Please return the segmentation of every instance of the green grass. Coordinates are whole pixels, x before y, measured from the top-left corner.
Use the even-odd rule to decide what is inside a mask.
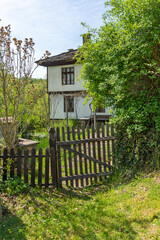
[[[22,193],[17,196],[13,196],[2,193],[1,197],[4,208],[4,214],[3,221],[0,225],[0,239],[13,239],[17,240],[42,239],[58,239],[63,240],[72,239],[76,240],[83,239],[100,240],[133,239],[160,239],[160,173],[156,173],[124,184],[120,182],[113,185],[102,185],[88,188],[81,190],[54,190],[32,189],[27,193]]]

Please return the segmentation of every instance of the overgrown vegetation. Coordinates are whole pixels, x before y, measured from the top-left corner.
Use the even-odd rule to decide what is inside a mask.
[[[12,178],[8,178],[5,182],[0,182],[0,192],[2,193],[6,193],[10,195],[16,195],[28,192],[29,190],[29,184],[24,183],[24,181],[20,179],[20,178],[16,176],[17,177]]]
[[[116,176],[116,180],[112,178],[112,183],[92,187],[73,191],[72,190],[32,189],[28,192],[22,192],[18,195],[11,192],[1,194],[1,202],[3,202],[3,221],[0,225],[0,239],[13,239],[17,240],[22,239],[58,239],[68,239],[78,240],[82,239],[93,240],[97,240],[134,239],[158,240],[160,235],[160,176],[158,172],[155,174],[153,173],[147,176],[140,176],[130,182],[124,182]]]
[[[88,29],[88,33],[92,35],[91,40],[86,42],[79,50],[79,56],[78,61],[84,64],[81,75],[85,82],[85,87],[94,100],[94,105],[104,105],[113,109],[113,121],[117,127],[116,136],[116,154],[118,166],[124,168],[129,167],[135,170],[145,165],[150,165],[151,169],[155,168],[159,168],[160,152],[160,110],[159,106],[160,98],[160,27],[160,0],[110,0],[105,4],[111,8],[104,15],[104,25],[98,29]]]

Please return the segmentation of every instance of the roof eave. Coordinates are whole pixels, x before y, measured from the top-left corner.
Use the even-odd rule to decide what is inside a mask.
[[[73,60],[67,61],[62,61],[48,62],[42,60],[40,61],[34,62],[41,66],[47,67],[52,66],[59,66],[64,65],[75,64],[76,62],[76,61],[74,58]]]

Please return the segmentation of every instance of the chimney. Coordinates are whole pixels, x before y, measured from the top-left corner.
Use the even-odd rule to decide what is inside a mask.
[[[74,51],[74,49],[68,49],[68,52],[70,52]]]

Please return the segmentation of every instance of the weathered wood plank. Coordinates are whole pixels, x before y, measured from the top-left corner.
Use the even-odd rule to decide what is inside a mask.
[[[95,143],[93,140],[92,144],[93,150],[93,159],[96,159],[96,154]],[[93,123],[91,127],[92,129],[92,137],[94,140],[95,136],[95,132]],[[96,162],[94,162],[94,173],[97,173]],[[94,177],[95,182],[97,182],[97,178],[95,175],[95,179]]]
[[[78,175],[78,169],[77,160],[77,156],[78,155],[74,154],[74,165],[75,175]],[[75,128],[73,125],[72,130],[72,137],[74,141],[75,139]],[[78,181],[78,179],[76,179],[76,187],[78,187],[79,186]],[[76,150],[76,146],[74,145],[73,144],[73,149]]]
[[[90,128],[88,123],[87,128],[87,136],[89,140],[90,138]],[[88,155],[91,156],[91,145],[89,141],[88,144]],[[92,162],[89,158],[89,168],[91,174],[92,172]],[[92,183],[92,178],[90,179],[91,181]]]
[[[31,151],[31,186],[34,187],[35,185],[35,162],[36,156],[35,158],[36,152],[35,148],[34,147]]]
[[[28,149],[24,149],[24,182],[27,183],[28,183],[28,162],[29,150]]]
[[[11,161],[10,172],[10,177],[13,178],[14,177],[15,165],[15,151],[13,147],[10,152]]]
[[[51,155],[51,170],[52,178],[53,188],[57,188],[58,184],[58,179],[57,166],[57,162],[56,149],[52,147],[50,151]]]
[[[3,152],[3,181],[6,181],[7,179],[7,165],[8,151],[6,147]]]
[[[41,186],[42,186],[42,166],[43,156],[42,158],[43,154],[42,148],[40,148],[38,154],[38,185]]]
[[[66,151],[65,148],[63,153],[64,155],[64,162],[65,172],[65,176],[68,176],[68,171],[67,162]],[[62,138],[64,142],[65,140],[65,130],[63,126],[62,128]],[[68,181],[66,181],[66,185],[68,186]]]
[[[108,139],[107,144],[107,152],[108,164],[111,165],[110,151],[110,144]],[[109,124],[107,123],[106,127],[107,137],[111,136],[110,135],[109,130]]]
[[[83,170],[82,159],[82,155],[79,154],[79,160],[80,174],[84,175],[83,174]],[[78,140],[80,140],[80,130],[79,125],[77,128]],[[79,143],[78,146],[78,152],[81,153],[81,143]],[[84,186],[84,183],[82,178],[81,181],[81,186]],[[77,152],[76,150],[75,152]]]
[[[114,142],[112,139],[111,143],[112,147],[112,161],[113,165],[115,165],[115,161],[114,152]],[[111,136],[114,137],[114,126],[115,125],[111,124]]]
[[[87,160],[88,159],[84,158],[85,169],[85,173],[87,176],[88,173],[87,164]],[[83,124],[82,129],[82,135],[83,139],[86,139],[85,132],[85,128]],[[86,143],[83,143],[83,149],[85,156],[86,154]],[[86,178],[86,185],[88,185],[88,178]]]
[[[47,147],[46,151],[45,164],[45,187],[47,188],[49,185],[49,161],[50,151]]]
[[[19,148],[17,151],[17,175],[20,179],[21,177],[22,163],[22,150]]]
[[[55,128],[51,127],[49,130],[49,140],[50,150],[53,146],[54,149],[55,145],[56,137],[56,133]]]
[[[106,162],[106,150],[105,143],[103,140],[102,144],[103,152],[103,160],[105,164]],[[102,137],[105,137],[105,133],[104,124],[102,124]],[[106,167],[104,167],[104,171],[106,171]]]
[[[101,163],[102,160],[101,157],[101,150],[100,141],[98,141],[97,144],[98,155],[98,159]],[[97,129],[96,127],[97,131],[97,137],[100,138],[100,131],[99,124],[97,124]],[[103,165],[99,164],[99,172],[102,172],[102,166]]]
[[[61,147],[57,146],[57,150],[56,148],[58,159],[58,173],[59,179],[62,175],[62,171],[61,162],[61,153],[60,148]],[[56,130],[57,142],[59,142],[60,140],[60,130],[58,126]],[[62,184],[61,181],[58,181],[58,187],[62,188]],[[59,145],[57,143],[55,144]]]
[[[69,170],[70,176],[73,176],[73,172],[72,163],[71,153],[70,150],[68,155],[69,165]],[[70,129],[68,125],[67,128],[67,140],[70,141]],[[73,182],[71,179],[71,185],[73,188]]]

